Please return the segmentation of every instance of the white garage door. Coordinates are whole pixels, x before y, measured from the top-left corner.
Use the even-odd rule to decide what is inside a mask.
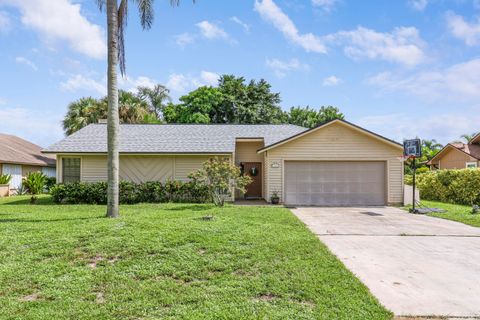
[[[353,162],[287,161],[285,164],[285,203],[289,205],[346,206],[368,206],[385,205],[386,199],[385,191],[386,189],[385,162],[380,161],[376,162]]]

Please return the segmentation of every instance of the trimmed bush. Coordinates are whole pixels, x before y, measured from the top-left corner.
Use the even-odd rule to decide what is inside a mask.
[[[148,182],[139,184],[126,181],[121,181],[119,189],[119,200],[121,204],[150,203],[181,202],[184,203],[202,203],[211,202],[207,188],[199,185],[193,182],[171,181],[166,181],[165,183],[157,182]],[[76,182],[77,183],[61,184],[54,185],[50,190],[54,203],[71,204],[106,204],[107,200],[107,182],[90,183]]]
[[[480,169],[462,169],[458,170],[440,170],[432,171],[418,175],[416,180],[422,199],[439,201],[467,205],[480,204]]]

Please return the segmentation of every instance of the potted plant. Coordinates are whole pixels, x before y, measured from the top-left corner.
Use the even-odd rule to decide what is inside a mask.
[[[280,197],[279,199],[278,193],[277,191],[273,191],[271,197],[271,203],[274,204],[279,204],[279,201]]]
[[[2,197],[9,196],[9,192],[10,188],[9,189],[9,184],[11,180],[11,175],[7,174],[3,174],[5,175],[0,175],[0,197]]]

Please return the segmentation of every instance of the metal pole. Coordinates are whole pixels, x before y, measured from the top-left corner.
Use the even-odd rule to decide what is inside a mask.
[[[415,196],[416,184],[416,157],[413,157],[413,191],[413,195],[412,200],[413,198],[413,204],[412,213],[416,213],[416,200]]]

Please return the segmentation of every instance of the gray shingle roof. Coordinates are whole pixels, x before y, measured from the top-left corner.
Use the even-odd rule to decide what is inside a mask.
[[[266,146],[306,130],[306,128],[293,125],[236,125],[230,124],[198,125],[188,124],[142,125],[122,124],[120,128],[120,153],[229,153],[234,152],[236,138],[263,138]],[[52,153],[107,153],[107,126],[103,124],[91,124],[42,151]]]

